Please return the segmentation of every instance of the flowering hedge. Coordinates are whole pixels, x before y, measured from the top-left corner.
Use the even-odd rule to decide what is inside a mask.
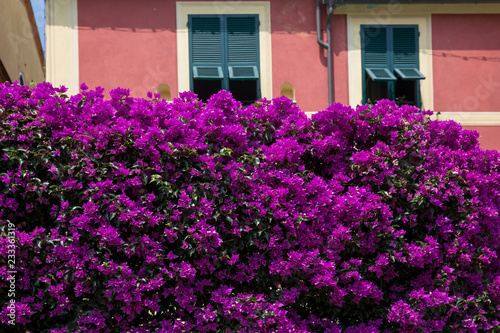
[[[309,118],[287,99],[262,100],[244,108],[223,90],[204,104],[192,93],[184,93],[171,104],[150,95],[150,100],[130,98],[126,89],[114,89],[106,101],[103,89],[90,90],[83,84],[81,94],[69,97],[46,82],[31,88],[8,83],[0,85],[0,288],[11,292],[0,294],[0,318],[3,331],[38,332],[458,332],[500,331],[500,218],[500,153],[479,149],[476,132],[466,131],[454,122],[430,121],[428,112],[386,101],[354,109],[337,103]]]

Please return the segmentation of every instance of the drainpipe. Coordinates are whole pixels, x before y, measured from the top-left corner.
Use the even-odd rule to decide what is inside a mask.
[[[327,23],[327,42],[325,43],[321,38],[321,25],[320,21],[321,13],[320,0],[316,0],[316,23],[317,37],[317,41],[319,45],[327,50],[327,57],[328,79],[328,91],[329,105],[333,104],[333,77],[332,56],[331,33],[331,22],[333,17],[333,13],[335,2],[335,0],[326,0],[328,16]]]

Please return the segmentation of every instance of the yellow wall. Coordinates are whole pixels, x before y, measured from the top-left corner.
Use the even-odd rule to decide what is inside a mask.
[[[0,0],[0,59],[11,81],[18,81],[20,73],[22,73],[26,84],[32,82],[40,82],[44,81],[44,61],[40,43],[29,1],[17,0]]]

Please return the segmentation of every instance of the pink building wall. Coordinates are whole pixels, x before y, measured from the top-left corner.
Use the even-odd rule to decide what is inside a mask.
[[[496,150],[500,151],[500,126],[463,126],[465,129],[478,131],[480,136],[478,140],[482,149]]]
[[[348,74],[348,59],[347,36],[347,15],[334,15],[332,23],[332,36],[333,68],[333,96],[334,102],[349,105],[349,91],[348,87],[349,83]]]
[[[78,2],[80,82],[86,82],[90,87],[103,86],[107,91],[118,86],[131,89],[134,96],[145,97],[148,91],[154,91],[160,83],[170,84],[172,96],[177,96],[179,91],[177,85],[176,12],[175,1],[149,0],[139,2],[132,0],[86,0]],[[327,68],[326,51],[321,50],[316,41],[315,2],[299,0],[272,0],[271,5],[271,26],[273,97],[280,97],[280,87],[285,82],[291,83],[295,88],[295,97],[303,111],[317,111],[328,107]],[[335,65],[335,74],[342,82],[346,82],[347,73],[345,41],[343,47],[334,49],[335,57],[345,61]],[[341,16],[334,22],[334,27],[339,30],[334,35],[337,41],[345,40],[345,17]],[[340,100],[347,102],[346,83],[336,86]],[[326,12],[323,18],[323,31],[326,24]]]
[[[154,91],[160,83],[169,84],[172,90],[172,96],[177,96],[177,72],[175,2],[171,1],[150,0],[138,2],[133,0],[87,0],[78,2],[79,48],[79,64],[80,81],[87,83],[89,87],[102,86],[108,91],[118,86],[132,90],[132,94],[137,97],[146,97],[147,91]]]
[[[316,40],[316,33],[315,10],[314,4],[304,1],[271,1],[271,15],[273,82],[273,97],[279,96],[281,83],[290,82],[295,88],[295,97],[300,107],[305,111],[314,111],[324,109],[328,103],[327,78],[326,53],[321,50]]]
[[[87,83],[90,87],[103,86],[107,91],[118,86],[131,89],[134,96],[145,97],[148,91],[155,91],[160,83],[170,84],[172,97],[178,96],[177,77],[176,14],[175,1],[149,0],[138,2],[134,0],[85,0],[78,3],[80,81]],[[500,91],[500,15],[440,15],[432,15],[432,42],[434,111],[500,111],[500,102],[498,98]],[[295,87],[295,98],[303,111],[319,111],[328,107],[327,52],[317,44],[314,1],[297,0],[271,0],[272,97],[280,97],[280,87],[286,81]],[[349,104],[347,50],[347,20],[345,15],[334,15],[332,23],[334,102]],[[467,126],[480,132],[480,141],[483,148],[500,150],[500,126]],[[326,11],[322,17],[322,29],[325,33]],[[322,38],[326,41],[326,32]]]
[[[295,88],[295,96],[300,108],[305,111],[319,111],[325,109],[328,105],[328,82],[327,51],[319,46],[317,42],[315,9],[314,2],[299,0],[283,0],[279,1],[271,1],[272,56],[273,70],[273,97],[278,97],[280,93],[280,87],[285,81],[293,84]],[[332,49],[334,102],[348,104],[347,40],[346,21],[346,15],[335,15],[332,24]],[[327,18],[325,10],[320,22],[323,34],[322,39],[326,42],[326,34],[325,30]]]
[[[500,18],[500,14],[476,15],[469,14],[451,15],[432,15],[432,39],[434,102],[434,111],[477,112],[500,111]],[[500,126],[463,126],[468,129],[477,130],[480,135],[479,141],[482,148],[500,150]]]
[[[488,15],[432,15],[432,44],[434,87],[434,110],[439,111],[500,111],[500,103],[498,98],[500,91],[500,15],[496,14]]]

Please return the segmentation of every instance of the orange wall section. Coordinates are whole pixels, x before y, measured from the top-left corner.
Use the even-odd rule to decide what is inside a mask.
[[[133,97],[145,97],[148,91],[153,91],[162,83],[170,84],[172,97],[178,96],[177,77],[176,1],[150,0],[137,1],[131,0],[86,0],[78,2],[79,48],[79,67],[80,81],[88,84],[91,88],[102,86],[108,91],[118,86],[131,89]],[[298,105],[303,111],[317,111],[325,109],[328,105],[328,87],[326,51],[319,46],[316,40],[315,2],[311,1],[295,0],[270,0],[271,16],[272,80],[273,97],[280,96],[280,87],[285,81],[293,84]],[[347,102],[347,69],[346,30],[345,16],[339,15],[333,20],[335,93],[335,102]],[[322,18],[322,30],[326,41],[326,9]]]
[[[494,14],[480,15],[458,14],[432,15],[432,48],[434,98],[434,110],[439,111],[500,111],[500,101],[498,97],[500,93],[500,14]]]

